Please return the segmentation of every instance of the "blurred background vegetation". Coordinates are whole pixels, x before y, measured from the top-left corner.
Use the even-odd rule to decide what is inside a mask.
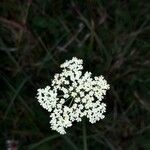
[[[107,103],[107,111],[105,119],[92,125],[87,122],[87,134],[88,150],[150,150],[150,95],[149,91],[150,87],[150,43],[149,39],[150,30],[149,1],[130,0],[113,0],[109,1],[105,0],[1,0],[0,3],[0,149],[6,149],[6,141],[14,139],[18,142],[18,146],[20,150],[26,150],[30,149],[41,150],[82,150],[84,138],[82,134],[82,123],[75,124],[68,130],[66,136],[61,136],[54,131],[49,130],[49,114],[39,104],[35,98],[37,88],[46,86],[55,73],[59,71],[59,66],[64,60],[69,59],[75,56],[84,60],[84,64],[85,70],[91,71],[94,75],[104,75],[111,86],[104,101]]]

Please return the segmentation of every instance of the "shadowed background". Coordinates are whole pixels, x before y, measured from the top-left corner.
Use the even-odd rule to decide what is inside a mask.
[[[83,141],[85,138],[82,134],[82,123],[75,123],[72,128],[67,129],[67,135],[61,136],[56,132],[50,130],[49,119],[49,113],[41,107],[35,98],[37,88],[46,86],[50,81],[54,74],[60,71],[59,65],[67,59],[71,59],[73,56],[84,59],[84,69],[90,71],[95,75],[104,75],[111,87],[104,101],[107,103],[107,107],[106,118],[94,124],[86,123],[87,129],[87,133],[86,138],[88,142],[88,150],[150,150],[150,101],[149,103],[150,94],[148,90],[150,89],[150,51],[150,41],[147,40],[150,33],[150,21],[148,1],[128,0],[113,0],[109,1],[101,0],[6,0],[1,0],[0,3],[0,146],[2,150],[6,148],[6,142],[13,139],[17,141],[19,149],[24,150],[32,149],[39,150],[79,150],[83,149]]]

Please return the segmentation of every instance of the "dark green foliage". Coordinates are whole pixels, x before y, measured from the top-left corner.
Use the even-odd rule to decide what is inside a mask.
[[[95,75],[103,74],[107,79],[111,86],[106,98],[107,108],[106,118],[98,123],[92,125],[87,122],[87,132],[86,136],[89,150],[111,149],[112,150],[149,150],[150,146],[149,142],[150,136],[150,95],[149,91],[150,87],[150,43],[149,39],[150,29],[149,2],[145,1],[131,0],[132,1],[124,0],[120,1],[114,0],[109,1],[99,0],[26,0],[22,1],[16,0],[2,0],[0,3],[0,121],[0,149],[6,149],[6,140],[11,139],[15,139],[19,141],[19,148],[22,150],[32,149],[39,150],[79,150],[83,149],[83,141],[82,128],[82,123],[76,123],[68,130],[67,135],[62,136],[49,129],[49,114],[44,110],[40,106],[35,98],[37,88],[50,84],[50,80],[54,74],[60,71],[59,66],[64,60],[69,59],[75,56],[84,59],[85,70],[91,71]]]

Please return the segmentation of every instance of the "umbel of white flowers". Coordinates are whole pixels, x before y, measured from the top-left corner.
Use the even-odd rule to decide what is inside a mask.
[[[52,80],[51,85],[47,86],[46,87],[41,89],[41,88],[37,90],[37,97],[38,101],[43,108],[50,112],[50,116],[51,120],[50,121],[51,129],[57,131],[61,134],[65,134],[66,133],[65,129],[72,126],[73,122],[80,122],[84,116],[88,118],[90,123],[94,123],[105,117],[104,113],[106,110],[106,104],[102,102],[102,100],[106,94],[106,90],[110,89],[109,88],[109,85],[102,75],[100,76],[92,78],[91,76],[91,72],[88,72],[82,73],[83,67],[83,60],[75,57],[72,58],[72,59],[68,61],[68,60],[61,64],[62,72],[54,75],[54,79]]]

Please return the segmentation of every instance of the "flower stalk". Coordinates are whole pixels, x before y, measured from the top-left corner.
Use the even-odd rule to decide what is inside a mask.
[[[88,150],[87,139],[87,132],[85,119],[84,117],[82,125],[83,135],[83,150]]]

